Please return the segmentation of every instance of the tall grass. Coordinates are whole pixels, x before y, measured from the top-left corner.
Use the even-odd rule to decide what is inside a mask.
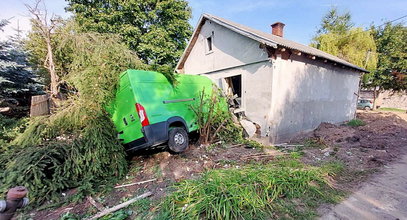
[[[204,173],[200,179],[182,181],[174,187],[174,192],[168,196],[161,206],[161,212],[167,214],[167,218],[176,219],[261,219],[273,217],[280,218],[278,217],[289,215],[294,218],[307,218],[316,214],[306,208],[303,212],[292,211],[293,203],[293,199],[299,199],[301,206],[308,207],[314,206],[322,201],[335,201],[334,190],[330,188],[326,178],[328,172],[324,169],[306,166],[295,160],[284,160],[277,163],[265,165],[251,165],[241,168],[236,168],[216,170],[212,170]]]

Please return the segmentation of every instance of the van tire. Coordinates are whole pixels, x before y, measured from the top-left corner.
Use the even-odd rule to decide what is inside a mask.
[[[169,135],[168,146],[171,151],[175,153],[180,153],[186,150],[189,144],[188,134],[187,133],[185,129],[180,127],[174,127],[176,128],[171,128],[169,131]]]

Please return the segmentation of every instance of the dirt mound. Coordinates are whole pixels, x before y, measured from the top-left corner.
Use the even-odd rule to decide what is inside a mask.
[[[313,131],[312,137],[326,144],[324,149],[305,149],[305,154],[304,161],[311,163],[319,163],[322,161],[339,160],[345,162],[346,165],[361,171],[370,168],[378,167],[396,159],[400,155],[407,153],[407,122],[393,113],[358,113],[357,118],[365,122],[364,126],[353,127],[346,125],[336,125],[328,123],[322,123],[318,128]]]

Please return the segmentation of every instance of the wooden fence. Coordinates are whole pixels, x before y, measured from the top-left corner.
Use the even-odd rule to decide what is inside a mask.
[[[51,114],[50,113],[50,99],[48,94],[44,95],[42,95],[32,96],[31,98],[30,117],[45,115]]]

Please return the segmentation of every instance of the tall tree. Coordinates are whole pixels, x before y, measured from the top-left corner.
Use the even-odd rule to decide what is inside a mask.
[[[367,76],[365,80],[367,86],[376,86],[382,89],[397,91],[407,91],[407,27],[400,23],[394,25],[390,23],[387,23],[382,26],[372,27],[372,28],[377,46],[378,58],[378,64],[377,69]]]
[[[29,64],[28,59],[28,55],[24,49],[22,40],[18,36],[11,36],[6,40],[0,42],[0,88],[1,86],[0,95],[0,102],[2,99],[11,98],[16,99],[21,105],[25,105],[29,103],[29,96],[35,94],[41,91],[42,85],[38,81],[37,76],[34,72]],[[3,27],[8,23],[5,21]]]
[[[66,0],[69,4],[67,10],[73,12],[76,20],[81,26],[83,31],[94,31],[102,33],[113,33],[120,34],[127,45],[147,64],[160,65],[169,65],[174,66],[187,44],[187,40],[192,33],[192,28],[188,21],[191,17],[191,11],[186,0],[101,0],[97,1],[79,0]]]
[[[332,8],[323,18],[320,26],[315,37],[313,39],[311,46],[341,58],[356,65],[363,67],[369,70],[375,70],[377,63],[376,45],[371,31],[366,31],[359,27],[357,28],[353,27],[353,23],[351,21],[351,15],[347,12],[343,14],[339,13],[336,8]]]
[[[317,31],[318,34],[337,33],[341,34],[346,32],[350,30],[354,25],[351,21],[351,15],[348,11],[342,14],[339,13],[337,8],[334,7],[330,9],[330,10],[322,19],[319,29]]]
[[[52,44],[51,40],[53,31],[57,26],[60,19],[56,18],[53,16],[49,18],[48,13],[45,7],[42,9],[38,6],[42,3],[42,0],[36,0],[33,6],[27,5],[26,6],[28,10],[32,17],[31,21],[33,29],[37,30],[42,39],[45,43],[46,47],[46,56],[43,65],[48,71],[50,76],[50,90],[52,97],[59,97],[59,88],[58,90],[59,82],[59,77],[56,72],[55,67],[54,56]]]

